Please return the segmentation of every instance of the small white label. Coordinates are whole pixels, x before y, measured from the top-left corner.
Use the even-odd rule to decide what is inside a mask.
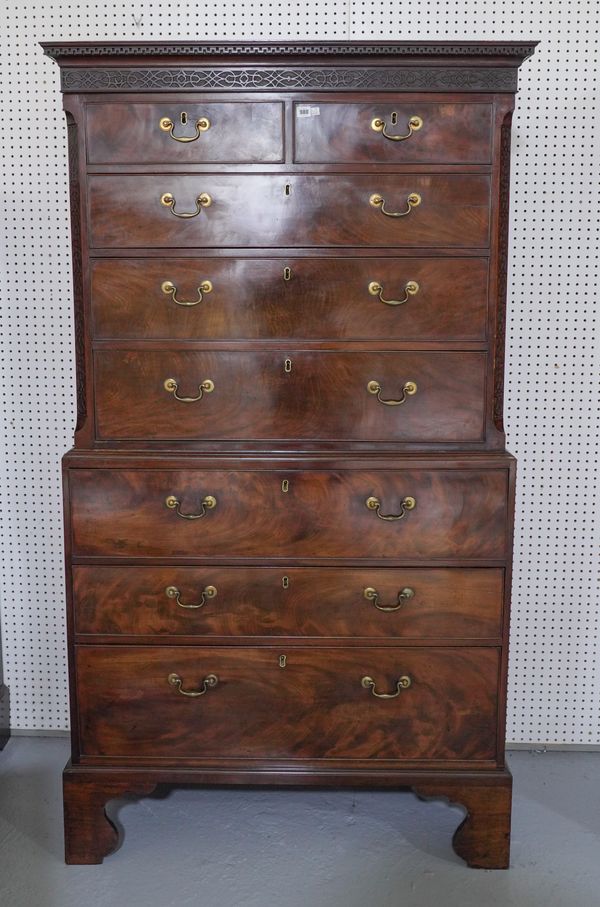
[[[296,109],[298,118],[306,117],[319,116],[320,114],[320,107],[313,107],[306,105],[298,105]]]

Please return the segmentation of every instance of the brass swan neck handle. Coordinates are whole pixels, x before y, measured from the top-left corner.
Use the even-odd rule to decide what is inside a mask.
[[[181,503],[178,498],[173,495],[169,495],[165,500],[166,507],[174,511],[181,518],[188,520],[195,520],[203,518],[209,510],[216,508],[217,504],[217,499],[212,495],[206,495],[201,502],[201,512],[194,514],[186,514],[181,511]]]
[[[172,139],[180,143],[190,143],[196,141],[200,136],[202,132],[207,131],[210,127],[210,121],[205,117],[199,117],[195,124],[195,133],[190,136],[180,135],[178,136],[174,134],[175,122],[168,117],[162,117],[159,122],[160,129],[168,133]],[[186,113],[182,112],[180,116],[180,121],[183,126],[187,125],[188,118]]]
[[[209,674],[202,680],[202,687],[200,690],[190,691],[183,689],[183,682],[180,676],[175,673],[170,673],[167,679],[168,683],[177,689],[177,692],[186,697],[195,698],[205,695],[209,689],[214,689],[218,683],[218,677],[214,674]]]
[[[414,115],[408,119],[407,125],[408,127],[408,132],[404,134],[391,134],[386,131],[387,125],[384,119],[377,117],[371,121],[371,129],[381,134],[387,139],[393,142],[400,142],[409,139],[413,134],[421,129],[423,125],[423,120],[420,116]],[[396,126],[397,115],[394,111],[391,116],[391,124]]]
[[[396,306],[405,304],[411,296],[415,295],[419,292],[420,286],[416,281],[411,280],[406,282],[404,289],[404,297],[398,300],[392,299],[385,299],[383,296],[384,287],[377,281],[371,281],[368,285],[368,292],[372,295],[378,297],[382,303],[391,306]]]
[[[397,697],[401,691],[410,688],[412,681],[409,675],[403,675],[396,681],[396,690],[392,693],[380,693],[376,691],[376,684],[373,678],[369,676],[364,676],[361,680],[361,684],[364,689],[369,689],[374,697],[381,699],[393,699]]]
[[[385,209],[385,198],[377,193],[371,195],[369,201],[372,206],[379,209],[385,216],[395,218],[404,217],[410,214],[413,208],[414,208],[421,204],[422,198],[418,193],[414,192],[407,195],[407,206],[406,210],[399,212],[393,212]]]
[[[398,521],[404,518],[407,512],[413,510],[416,506],[416,499],[411,496],[404,497],[401,503],[401,512],[398,514],[390,514],[386,515],[381,513],[381,502],[376,496],[369,496],[365,502],[365,506],[370,510],[374,511],[379,519],[386,521]]]
[[[384,606],[380,604],[380,599],[379,594],[375,588],[371,587],[366,587],[363,591],[363,595],[366,600],[372,602],[375,608],[385,613],[394,612],[400,610],[408,601],[414,597],[415,591],[410,587],[406,587],[398,592],[396,604],[391,606]]]
[[[205,280],[201,282],[197,288],[197,299],[189,301],[181,300],[177,298],[177,287],[172,281],[166,280],[161,285],[161,290],[166,295],[171,296],[173,302],[179,306],[186,307],[192,307],[197,305],[203,301],[204,295],[213,291],[213,283],[209,280]]]

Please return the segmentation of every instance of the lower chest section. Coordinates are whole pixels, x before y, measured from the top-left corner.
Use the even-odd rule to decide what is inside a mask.
[[[468,760],[488,761],[495,759],[499,652],[496,648],[456,647],[395,647],[307,648],[171,646],[114,647],[79,646],[76,659],[80,714],[80,735],[83,755],[98,757],[201,760],[215,758],[431,760],[445,762]]]

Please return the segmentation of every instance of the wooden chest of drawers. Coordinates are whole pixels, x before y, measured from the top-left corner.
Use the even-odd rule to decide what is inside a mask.
[[[504,44],[150,45],[44,44],[60,65],[68,124],[74,269],[78,413],[75,447],[64,459],[72,752],[64,777],[67,862],[98,863],[117,843],[103,810],[108,799],[126,793],[146,794],[159,783],[254,784],[412,788],[424,796],[445,796],[468,810],[453,844],[471,866],[508,866],[511,782],[503,751],[515,461],[504,450],[502,411],[511,114],[519,65],[534,45]]]

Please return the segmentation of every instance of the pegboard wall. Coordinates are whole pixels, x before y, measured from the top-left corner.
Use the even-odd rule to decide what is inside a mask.
[[[3,168],[1,339],[2,343],[0,505],[2,568],[0,599],[6,682],[10,685],[13,728],[58,731],[68,727],[63,588],[60,456],[71,445],[75,411],[65,122],[61,107],[58,70],[36,44],[41,39],[207,39],[542,39],[538,51],[522,68],[513,133],[512,207],[506,422],[510,449],[519,459],[508,740],[523,743],[600,744],[600,656],[599,583],[600,519],[596,500],[600,423],[600,366],[595,299],[598,288],[599,195],[598,84],[594,66],[600,28],[600,9],[595,0],[383,0],[340,0],[184,2],[61,2],[57,0],[3,0],[0,23],[0,56]]]

